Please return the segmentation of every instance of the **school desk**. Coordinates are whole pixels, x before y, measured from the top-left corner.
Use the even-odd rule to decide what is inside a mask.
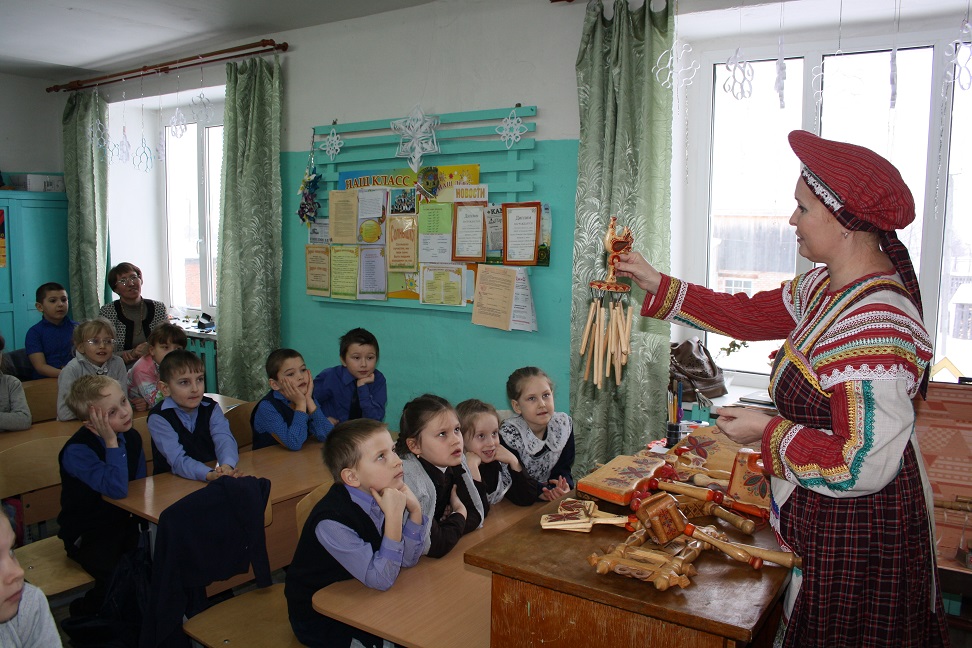
[[[278,445],[241,453],[238,468],[246,475],[267,478],[272,482],[270,496],[272,521],[266,528],[267,550],[271,571],[290,565],[297,542],[296,505],[303,496],[318,486],[333,481],[329,472],[324,466],[321,455],[321,444],[311,440],[300,450],[295,452]],[[130,482],[128,496],[119,500],[105,499],[143,519],[156,523],[165,508],[187,495],[205,486],[204,482],[189,480],[168,473]],[[210,595],[253,579],[252,570],[247,574],[211,585],[206,591]]]
[[[36,439],[72,436],[82,425],[78,420],[66,421],[50,420],[35,424],[26,430],[6,432],[0,432],[0,452],[20,444]],[[25,524],[31,524],[42,522],[56,517],[60,511],[60,483],[53,486],[28,493],[21,494]],[[147,426],[145,422],[148,412],[135,412],[133,426],[142,436],[143,448],[147,461],[151,462],[151,447]],[[225,413],[245,401],[231,397],[215,394],[206,394],[218,402]],[[151,474],[151,463],[149,463],[149,471]]]
[[[393,586],[384,592],[368,588],[354,579],[333,584],[316,592],[313,598],[314,609],[331,617],[409,648],[479,648],[489,646],[490,608],[490,582],[488,572],[463,564],[463,552],[480,543],[487,543],[520,519],[539,525],[540,506],[522,507],[503,501],[491,509],[482,528],[465,535],[447,555],[439,559],[422,557],[416,566],[402,570]]]
[[[720,648],[771,645],[777,624],[779,601],[789,578],[789,570],[766,562],[759,571],[715,551],[706,551],[694,562],[698,572],[688,587],[657,591],[652,584],[614,574],[598,575],[586,559],[592,552],[604,553],[610,545],[625,540],[628,531],[599,524],[589,534],[541,529],[536,519],[527,518],[515,524],[492,542],[479,544],[465,554],[466,563],[492,572],[492,604],[491,646],[513,648],[524,646],[609,646],[647,645],[659,648]],[[700,518],[702,524],[717,524],[733,540],[778,550],[772,529],[764,528],[751,538],[716,519]],[[557,504],[547,504],[536,513],[553,513]]]

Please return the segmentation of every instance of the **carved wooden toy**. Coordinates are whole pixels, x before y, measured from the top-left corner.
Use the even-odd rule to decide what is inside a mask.
[[[541,516],[541,528],[583,532],[590,532],[595,524],[608,524],[622,527],[628,523],[628,517],[609,514],[598,510],[595,503],[591,501],[583,501],[569,498],[562,501],[559,506],[557,514],[546,514]]]
[[[577,491],[614,504],[629,506],[636,492],[643,492],[647,490],[648,479],[658,476],[677,477],[671,466],[662,458],[656,456],[634,455],[620,455],[577,481]],[[631,509],[636,510],[636,506]]]

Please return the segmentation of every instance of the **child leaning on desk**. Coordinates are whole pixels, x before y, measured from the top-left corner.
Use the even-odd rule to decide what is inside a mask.
[[[394,444],[385,424],[371,419],[357,419],[338,424],[328,436],[323,449],[324,461],[334,479],[334,485],[309,514],[287,573],[285,587],[290,622],[295,635],[304,645],[315,647],[346,647],[356,640],[369,647],[384,645],[382,639],[318,613],[312,608],[312,597],[317,590],[337,582],[355,578],[371,589],[386,590],[395,582],[401,568],[415,566],[422,553],[422,540],[429,526],[429,519],[423,512],[416,497],[404,482],[402,462],[394,450]]]
[[[290,450],[299,450],[310,436],[323,442],[333,428],[333,424],[324,414],[313,394],[314,382],[301,354],[294,349],[282,348],[271,351],[266,362],[266,370],[271,390],[258,402],[251,415],[251,427],[253,431],[253,450],[279,443]]]
[[[386,379],[376,368],[379,356],[379,346],[375,335],[362,328],[354,328],[340,337],[339,348],[341,364],[324,370],[315,377],[313,395],[321,406],[329,420],[335,425],[339,422],[363,417],[384,421],[387,398]]]
[[[537,501],[538,483],[526,474],[517,454],[501,444],[499,434],[500,416],[492,405],[476,399],[469,399],[458,404],[456,408],[462,430],[468,470],[475,483],[481,483],[489,504],[493,506],[505,498],[518,506],[528,506]]]
[[[425,394],[407,403],[403,409],[395,449],[402,458],[405,480],[432,521],[423,540],[423,554],[436,558],[444,556],[457,544],[462,535],[481,527],[489,508],[489,503],[482,482],[476,483],[466,469],[462,433],[456,412],[448,401],[436,395]]]
[[[146,477],[146,462],[139,433],[132,429],[132,408],[120,384],[113,378],[101,375],[86,375],[75,380],[67,397],[67,405],[83,424],[65,444],[58,457],[61,481],[61,510],[57,519],[59,526],[58,536],[63,540],[67,554],[95,579],[95,587],[87,593],[80,604],[72,604],[72,613],[93,614],[100,609],[111,576],[122,555],[137,546],[139,521],[122,509],[103,500],[102,496],[117,499],[127,496],[129,481]]]
[[[147,422],[151,438],[154,468],[154,474],[170,472],[184,478],[202,481],[211,481],[223,475],[238,476],[238,447],[226,419],[217,403],[205,395],[205,369],[202,360],[188,350],[175,350],[164,357],[159,368],[159,389],[166,398],[150,410]],[[205,462],[216,462],[215,468],[210,468]]]

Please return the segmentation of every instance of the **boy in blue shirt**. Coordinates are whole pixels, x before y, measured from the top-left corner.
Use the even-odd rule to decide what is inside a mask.
[[[159,367],[159,389],[166,398],[153,407],[149,414],[147,422],[151,438],[155,474],[170,472],[187,479],[210,481],[224,475],[237,476],[238,447],[226,419],[217,403],[204,395],[205,383],[205,369],[202,360],[190,351],[179,349],[166,354]],[[215,468],[210,468],[205,462],[216,462]]]
[[[84,375],[73,382],[66,402],[83,425],[66,443],[58,457],[61,480],[61,511],[58,517],[58,536],[63,540],[67,554],[95,578],[95,586],[83,599],[83,610],[91,614],[100,609],[108,583],[121,556],[137,545],[139,521],[122,509],[103,500],[102,496],[117,499],[127,496],[129,481],[146,477],[146,462],[139,433],[132,429],[132,408],[120,384],[113,378],[103,375]]]
[[[340,338],[340,351],[341,365],[326,369],[315,377],[313,394],[328,418],[333,424],[357,418],[369,418],[380,421],[384,419],[387,397],[386,382],[382,373],[376,369],[379,353],[378,341],[373,334],[362,328],[354,328]]]
[[[383,591],[392,586],[402,568],[414,566],[421,558],[424,537],[430,523],[415,496],[405,483],[402,460],[394,451],[394,443],[384,423],[369,419],[358,419],[338,424],[325,441],[323,459],[334,479],[334,484],[310,513],[301,533],[285,583],[289,617],[294,634],[304,645],[313,647],[348,646],[354,638],[369,647],[383,646],[382,639],[318,613],[312,608],[312,597],[316,591],[336,582],[356,578],[366,586]]]
[[[293,349],[283,348],[272,351],[266,362],[266,371],[271,389],[256,406],[251,415],[251,427],[253,431],[253,450],[279,443],[291,450],[299,450],[310,436],[323,442],[334,426],[326,417],[313,396],[313,380],[300,353]]]
[[[58,377],[62,368],[74,358],[75,348],[72,339],[73,332],[78,323],[67,317],[69,305],[67,292],[61,284],[53,282],[42,284],[36,292],[35,308],[43,314],[39,322],[28,329],[25,338],[25,350],[33,367],[35,378]]]

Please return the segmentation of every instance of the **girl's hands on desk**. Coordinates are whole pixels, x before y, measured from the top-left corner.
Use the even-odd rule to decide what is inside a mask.
[[[570,491],[570,487],[565,477],[562,476],[557,479],[553,479],[549,480],[549,486],[546,487],[540,495],[540,498],[547,501],[554,501],[563,497]]]
[[[738,407],[723,407],[718,409],[718,417],[716,424],[720,431],[733,441],[739,444],[750,444],[761,440],[766,427],[773,418],[765,414],[748,408]]]

